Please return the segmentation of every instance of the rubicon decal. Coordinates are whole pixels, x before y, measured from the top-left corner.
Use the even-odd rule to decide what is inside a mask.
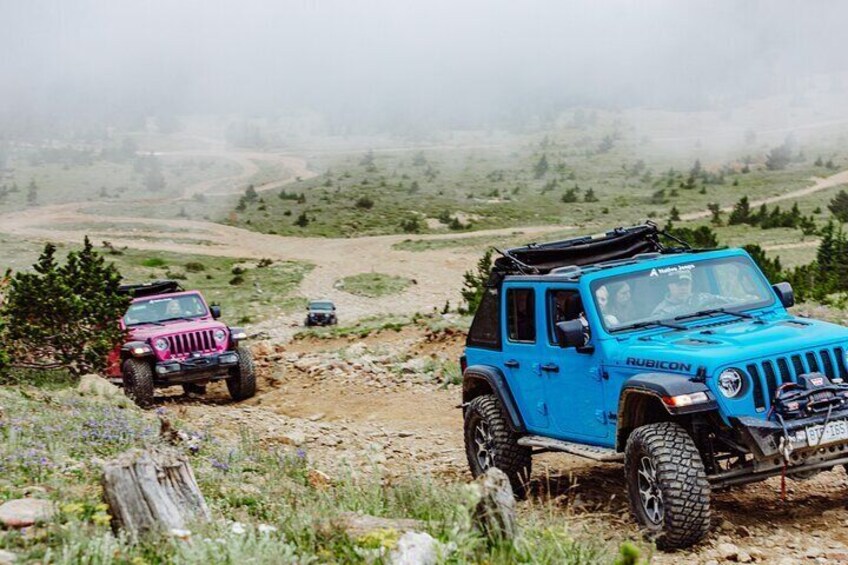
[[[644,368],[683,372],[692,372],[692,364],[672,361],[664,361],[648,359],[643,359],[628,357],[626,360],[626,365]]]

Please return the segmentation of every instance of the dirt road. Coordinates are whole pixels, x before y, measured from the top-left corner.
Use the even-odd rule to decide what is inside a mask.
[[[805,197],[843,184],[848,184],[848,171],[842,171],[831,176],[822,178],[818,177],[814,177],[810,179],[813,184],[807,187],[788,192],[775,196],[763,199],[751,201],[750,205],[752,209],[759,207],[764,204],[771,204],[787,200]],[[680,215],[683,221],[689,221],[707,218],[711,217],[711,212],[707,211],[700,211]],[[721,209],[722,212],[727,213],[732,211],[734,207],[730,206]]]
[[[400,370],[420,360],[458,356],[462,345],[461,335],[430,342],[420,330],[408,329],[369,337],[363,341],[333,340],[298,342],[274,348],[262,344],[256,349],[262,372],[260,392],[253,400],[236,405],[229,403],[225,389],[218,384],[206,400],[173,399],[164,406],[183,415],[186,420],[236,438],[246,428],[265,444],[305,450],[314,466],[332,476],[377,473],[387,478],[415,476],[457,480],[470,480],[463,445],[459,387],[437,384],[428,375]],[[654,555],[651,562],[663,564],[728,562],[790,563],[848,563],[848,479],[842,467],[801,482],[787,481],[787,501],[780,500],[780,478],[713,494],[713,526],[708,538],[690,551]],[[640,539],[639,531],[630,513],[620,464],[599,464],[560,453],[535,457],[531,497],[522,507],[543,505],[549,512],[567,514],[578,529],[614,542],[626,537]],[[723,559],[728,542],[736,547],[735,558]]]

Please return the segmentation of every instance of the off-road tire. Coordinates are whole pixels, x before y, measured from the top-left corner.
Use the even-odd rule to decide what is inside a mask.
[[[517,443],[519,436],[512,431],[497,397],[493,395],[483,395],[475,398],[466,407],[464,415],[464,434],[467,459],[473,476],[477,477],[493,466],[503,471],[509,479],[516,498],[522,499],[526,496],[532,467],[532,453],[529,447],[521,446]],[[486,449],[490,454],[491,462],[488,466],[481,461],[478,442],[481,430],[488,430],[488,438]]]
[[[673,422],[660,422],[639,427],[630,435],[626,445],[625,464],[625,474],[631,509],[637,520],[648,532],[660,549],[669,550],[688,547],[699,541],[709,531],[710,517],[710,488],[702,460],[693,440],[683,427]],[[647,497],[649,503],[644,503],[640,490],[640,476],[644,487],[652,482],[645,478],[644,464],[654,471],[653,488],[645,489],[648,493],[656,493]],[[656,509],[655,494],[659,494],[659,512],[650,512]]]
[[[190,383],[186,383],[182,385],[183,390],[186,395],[192,395],[190,394],[199,395],[205,395],[206,391],[206,384]]]
[[[232,399],[236,401],[241,401],[253,397],[256,391],[256,381],[254,365],[252,355],[246,347],[240,346],[235,350],[239,358],[239,362],[237,366],[230,369],[230,377],[226,379],[227,388]]]
[[[146,361],[138,359],[131,358],[124,361],[122,368],[123,387],[126,395],[136,403],[139,407],[144,408],[148,407],[153,404],[154,394],[153,371],[150,363]]]

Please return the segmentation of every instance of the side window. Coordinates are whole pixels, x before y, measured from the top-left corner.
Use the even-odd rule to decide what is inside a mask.
[[[531,289],[508,289],[507,294],[506,306],[507,310],[507,334],[510,341],[529,343],[535,343],[536,337],[535,308],[535,292]]]
[[[467,345],[474,347],[479,347],[497,350],[501,349],[500,324],[500,302],[497,289],[487,289],[483,296],[468,333]]]
[[[577,290],[550,290],[547,294],[547,310],[549,330],[548,333],[550,345],[557,345],[557,333],[556,324],[559,322],[578,319],[583,311],[582,301]]]

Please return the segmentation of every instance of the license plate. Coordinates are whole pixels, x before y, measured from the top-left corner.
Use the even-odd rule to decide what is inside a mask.
[[[826,428],[821,425],[810,426],[806,428],[807,441],[809,446],[817,446],[848,439],[848,420],[839,420],[828,423]]]

